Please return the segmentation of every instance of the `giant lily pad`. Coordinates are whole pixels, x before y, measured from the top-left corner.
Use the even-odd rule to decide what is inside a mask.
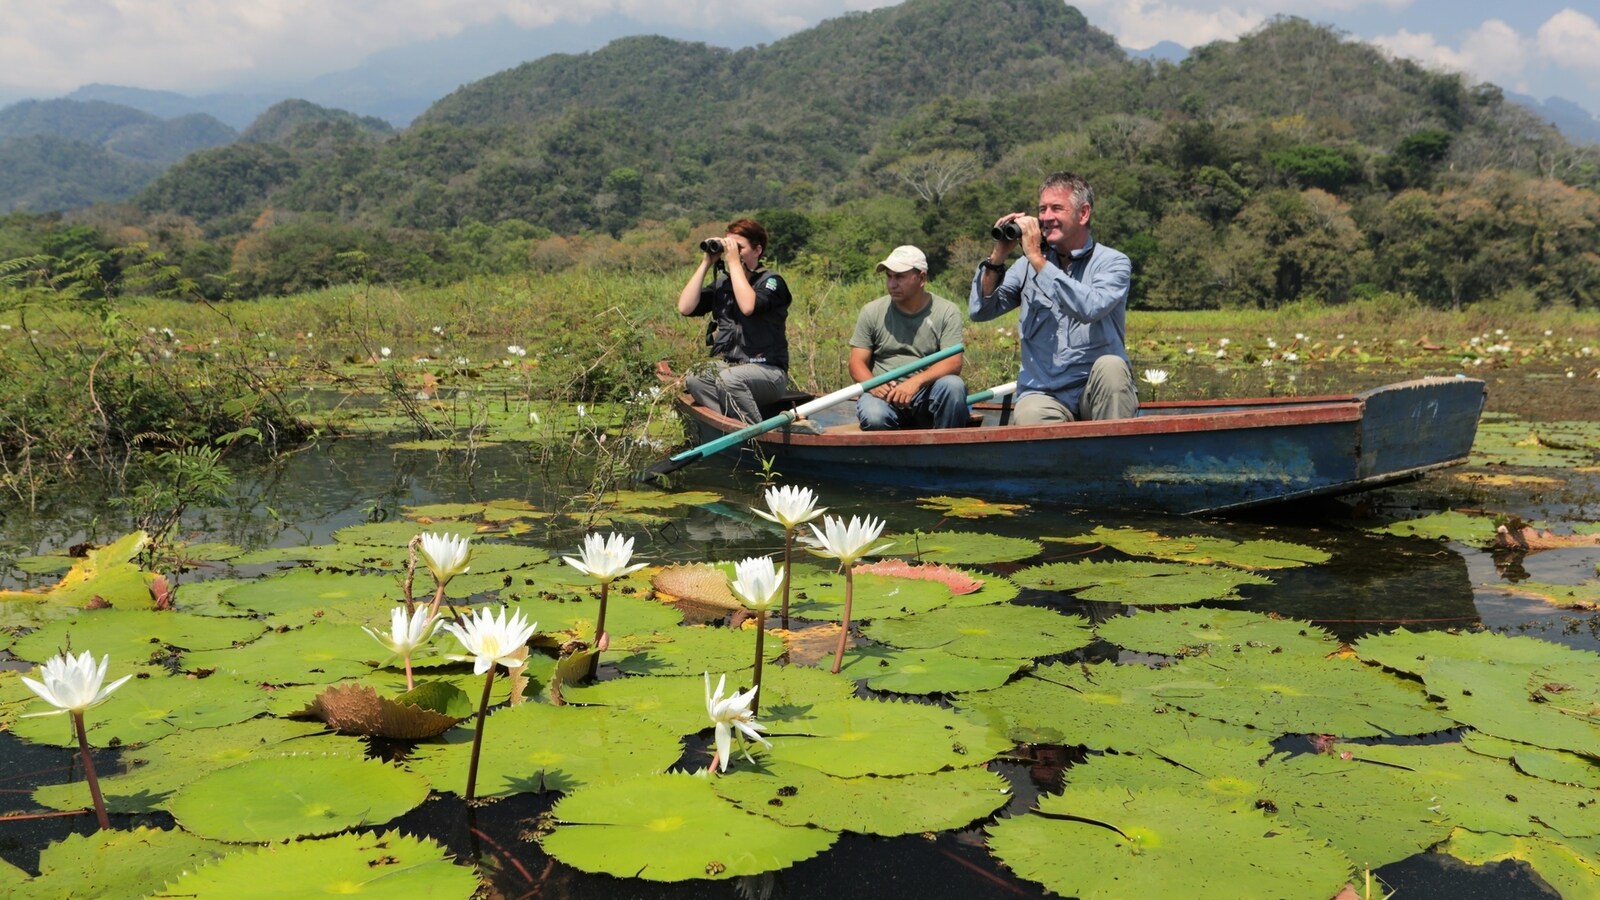
[[[1205,535],[1170,536],[1129,528],[1110,528],[1099,526],[1086,535],[1045,539],[1074,544],[1104,544],[1132,556],[1150,557],[1184,563],[1220,564],[1249,569],[1284,569],[1328,562],[1332,554],[1312,547],[1274,540],[1257,540],[1241,541]]]
[[[1486,547],[1491,545],[1495,539],[1497,524],[1493,518],[1452,511],[1447,511],[1371,529],[1376,533],[1449,540]]]
[[[1013,517],[1020,511],[1028,508],[1022,504],[997,503],[973,497],[960,497],[940,495],[920,498],[918,505],[922,508],[939,512],[945,516],[967,519],[976,519],[994,516]]]
[[[382,824],[418,806],[427,797],[428,785],[422,777],[387,763],[348,756],[292,755],[252,759],[202,776],[177,791],[167,806],[185,829],[202,836],[230,842],[269,842],[333,834],[350,828]]]
[[[1004,777],[980,767],[957,769],[932,774],[895,777],[838,778],[799,764],[763,759],[755,766],[739,766],[712,782],[717,793],[743,808],[790,826],[814,826],[833,831],[846,831],[887,836],[961,828],[989,815],[1008,801],[1010,792]]]
[[[700,732],[709,726],[704,700],[705,685],[703,674],[691,677],[663,676],[627,677],[592,683],[566,686],[562,697],[570,704],[608,707],[616,714],[643,717],[684,736]],[[769,666],[765,669],[758,702],[763,718],[823,701],[846,699],[854,695],[854,683],[850,678],[805,666]],[[747,686],[734,677],[730,686],[742,690]]]
[[[883,645],[856,646],[846,652],[840,673],[847,677],[865,679],[870,689],[905,694],[924,694],[987,690],[998,687],[1030,663],[1026,658],[1000,659],[955,656],[941,649],[919,650],[899,650]]]
[[[605,659],[614,662],[618,670],[627,674],[688,675],[710,672],[731,672],[753,666],[755,636],[727,628],[691,627],[686,626],[644,635],[630,635],[615,639]],[[784,653],[782,642],[770,641],[764,649],[770,660]]]
[[[92,550],[54,585],[44,591],[30,592],[0,590],[0,605],[10,601],[46,603],[59,606],[84,608],[97,598],[114,607],[127,608],[149,608],[153,602],[149,587],[152,576],[131,562],[148,544],[149,539],[145,532],[139,531],[125,536],[109,545]]]
[[[1037,555],[1043,546],[1036,540],[983,533],[943,531],[932,533],[898,534],[886,536],[895,543],[890,552],[897,556],[914,556],[922,561],[952,564],[987,564],[1018,561]]]
[[[328,610],[338,610],[357,621],[384,618],[401,594],[400,582],[391,575],[361,575],[295,570],[284,574],[245,582],[230,588],[221,594],[222,601],[238,610],[268,615],[279,621],[304,622],[320,617]]]
[[[139,670],[134,678],[115,691],[105,702],[84,712],[87,737],[93,746],[146,743],[179,730],[211,728],[247,720],[266,711],[267,696],[249,684],[221,675],[200,679],[166,675],[163,670]],[[68,715],[21,719],[12,726],[13,733],[26,740],[60,746],[75,746],[77,742]],[[107,674],[108,681],[121,676],[114,660]],[[38,712],[50,709],[41,702],[29,711]]]
[[[1546,685],[1555,687],[1559,680],[1541,676],[1541,669],[1491,661],[1434,660],[1425,678],[1430,692],[1444,698],[1447,716],[1495,736],[1555,750],[1563,750],[1600,758],[1600,718],[1592,705],[1578,711],[1548,699],[1561,693],[1542,690]]]
[[[100,784],[107,807],[111,812],[146,813],[161,809],[171,794],[200,775],[260,756],[277,756],[292,752],[362,757],[366,746],[358,739],[326,734],[319,723],[263,717],[216,728],[176,732],[139,748],[124,751],[120,759],[127,772],[100,771]],[[64,810],[88,808],[92,800],[86,782],[81,781],[43,786],[34,791],[33,800],[45,807]]]
[[[11,652],[22,658],[40,662],[70,646],[76,653],[91,649],[96,657],[106,654],[119,661],[144,662],[164,654],[166,649],[203,650],[228,647],[251,640],[262,634],[263,626],[259,621],[211,618],[167,612],[107,609],[82,612],[38,629],[16,641]]]
[[[868,775],[892,776],[934,772],[946,767],[961,767],[983,762],[1013,745],[998,729],[934,706],[918,703],[849,700],[820,703],[766,721],[775,745],[761,757],[799,763],[839,777],[850,778]]]
[[[486,720],[476,794],[486,796],[546,791],[569,791],[582,785],[661,772],[673,764],[683,752],[678,733],[641,719],[617,715],[607,709],[525,703],[498,710]],[[461,728],[418,744],[407,766],[428,778],[437,791],[464,792],[472,739],[471,729]],[[703,697],[697,707],[704,713]]]
[[[1568,840],[1546,837],[1526,837],[1479,833],[1458,828],[1441,849],[1450,855],[1477,866],[1509,859],[1525,862],[1562,897],[1579,897],[1592,895],[1600,874],[1600,840]]]
[[[1297,823],[1312,835],[1326,838],[1353,861],[1364,867],[1377,868],[1425,850],[1449,836],[1453,822],[1427,785],[1404,770],[1328,754],[1310,754],[1272,760],[1263,770],[1264,792],[1284,819]]]
[[[270,633],[243,647],[184,654],[184,665],[191,672],[219,671],[228,673],[248,682],[272,685],[307,684],[325,684],[366,673],[388,653],[359,627],[353,624],[314,622],[292,630]]]
[[[181,874],[155,896],[202,898],[206,900],[267,900],[282,896],[307,897],[357,895],[384,900],[406,900],[418,897],[467,900],[477,892],[480,879],[472,869],[451,863],[445,850],[430,840],[412,837],[391,831],[386,833],[347,834],[325,840],[296,842],[285,846],[266,847],[239,852]]]
[[[1292,655],[1320,657],[1336,651],[1339,645],[1329,633],[1306,622],[1276,618],[1254,612],[1207,608],[1187,608],[1168,612],[1140,611],[1133,615],[1116,617],[1098,625],[1099,636],[1125,649],[1174,656],[1219,655],[1232,652],[1288,653]]]
[[[953,598],[950,588],[936,581],[860,573],[853,573],[852,617],[859,621],[926,612],[948,604]],[[824,620],[841,618],[843,611],[846,587],[844,574],[797,566],[791,578],[791,615],[802,618]]]
[[[734,878],[782,869],[822,852],[833,844],[838,835],[822,829],[786,826],[743,810],[717,796],[706,780],[682,773],[590,786],[563,798],[552,810],[560,825],[541,840],[545,853],[580,870],[661,882]]]
[[[1113,562],[1055,563],[1031,567],[1014,573],[1011,578],[1023,587],[1072,592],[1080,599],[1121,603],[1131,605],[1175,605],[1196,603],[1207,600],[1239,600],[1237,588],[1244,585],[1271,585],[1272,581],[1266,577],[1242,571],[1214,566],[1125,561]]]
[[[1077,616],[1065,616],[1046,608],[1006,605],[950,610],[938,610],[918,615],[875,622],[863,629],[869,638],[903,648],[937,648],[952,655],[990,659],[1039,657],[1081,648],[1093,639],[1087,621]]]
[[[1171,894],[1173,886],[1181,884],[1185,898],[1293,897],[1333,897],[1349,879],[1352,865],[1343,855],[1292,826],[1270,820],[1259,811],[1244,805],[1228,807],[1168,790],[1080,789],[1069,786],[1063,795],[1041,797],[1037,813],[1005,820],[988,829],[990,850],[1019,876],[1041,883],[1054,893],[1091,900],[1098,898],[1156,897]]]
[[[1520,771],[1531,776],[1554,782],[1579,786],[1600,790],[1600,763],[1589,757],[1563,751],[1554,751],[1519,742],[1506,740],[1480,732],[1470,732],[1462,737],[1462,743],[1475,753],[1509,761]]]
[[[66,900],[83,897],[130,897],[155,895],[168,880],[232,850],[227,845],[208,841],[178,829],[168,830],[139,827],[129,830],[103,830],[89,836],[71,835],[40,853],[40,877],[8,881],[6,893],[13,900]]]
[[[1267,739],[1197,739],[1183,738],[1140,754],[1116,753],[1091,754],[1085,764],[1071,767],[1066,778],[1074,786],[1133,789],[1152,788],[1171,789],[1192,796],[1207,797],[1222,803],[1253,801],[1261,797],[1264,772],[1260,763],[1274,752]]]

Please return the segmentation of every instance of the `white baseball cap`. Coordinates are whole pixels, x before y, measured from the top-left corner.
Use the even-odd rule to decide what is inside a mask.
[[[887,271],[902,273],[913,269],[926,273],[928,269],[927,259],[923,251],[914,246],[908,245],[903,245],[896,248],[881,262],[876,266],[877,271]]]

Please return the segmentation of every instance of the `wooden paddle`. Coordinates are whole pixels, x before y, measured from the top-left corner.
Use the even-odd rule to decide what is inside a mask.
[[[798,419],[854,398],[875,387],[903,377],[939,361],[964,352],[964,344],[958,344],[866,380],[818,398],[767,419],[681,452],[650,466],[641,477],[647,480],[675,471],[708,456],[739,444],[751,438],[786,425]]]

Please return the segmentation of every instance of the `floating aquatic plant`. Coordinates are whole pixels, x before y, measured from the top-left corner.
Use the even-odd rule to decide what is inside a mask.
[[[783,596],[780,616],[783,626],[787,629],[790,604],[790,575],[793,565],[792,555],[794,534],[799,525],[809,522],[826,512],[826,508],[815,507],[817,499],[812,489],[795,486],[769,487],[764,496],[770,513],[752,507],[752,511],[761,517],[782,525],[785,529]]]
[[[711,686],[708,673],[703,673],[707,714],[713,723],[716,754],[709,768],[716,769],[720,760],[720,771],[726,772],[731,756],[731,740],[738,735],[741,748],[747,761],[752,761],[745,739],[749,739],[770,748],[772,744],[760,733],[766,730],[765,726],[755,721],[755,711],[753,704],[759,685],[743,692],[737,691],[726,697],[722,696],[726,683],[726,675],[721,676],[714,691]]]
[[[837,559],[846,580],[845,604],[841,620],[841,630],[834,656],[833,673],[839,673],[850,629],[853,598],[853,564],[862,557],[878,554],[892,546],[892,542],[874,546],[883,530],[884,521],[869,516],[864,520],[853,516],[847,525],[841,518],[830,516],[823,519],[823,529],[810,525],[814,537],[809,542],[813,553]]]
[[[97,818],[101,829],[110,829],[110,823],[95,771],[86,733],[83,714],[86,710],[103,702],[116,690],[134,676],[126,675],[107,686],[103,684],[109,664],[109,655],[103,656],[97,666],[89,652],[85,651],[76,658],[65,652],[46,661],[41,668],[41,682],[24,676],[23,684],[56,709],[39,713],[29,713],[25,717],[49,716],[67,713],[71,716],[77,737],[86,780],[90,789]]]
[[[605,649],[605,624],[609,586],[612,581],[645,567],[644,563],[629,565],[633,550],[634,540],[615,533],[603,537],[596,533],[589,533],[580,548],[580,558],[562,557],[565,562],[579,571],[599,580],[601,588],[599,610],[596,622],[594,640],[595,653],[590,674],[598,667],[599,653]]]

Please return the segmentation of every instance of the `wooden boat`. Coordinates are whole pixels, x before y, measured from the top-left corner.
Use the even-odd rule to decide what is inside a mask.
[[[1145,403],[1133,419],[1022,426],[1004,424],[1010,405],[987,403],[974,407],[974,425],[959,429],[862,432],[856,425],[853,401],[814,414],[809,434],[804,423],[768,430],[730,451],[753,463],[761,453],[775,457],[777,469],[792,480],[839,480],[890,486],[924,493],[962,495],[1076,507],[1202,514],[1260,506],[1295,499],[1353,492],[1404,481],[1467,460],[1487,394],[1483,381],[1429,376],[1348,395]],[[692,441],[708,442],[741,429],[745,424],[698,405],[685,393],[677,399]]]

